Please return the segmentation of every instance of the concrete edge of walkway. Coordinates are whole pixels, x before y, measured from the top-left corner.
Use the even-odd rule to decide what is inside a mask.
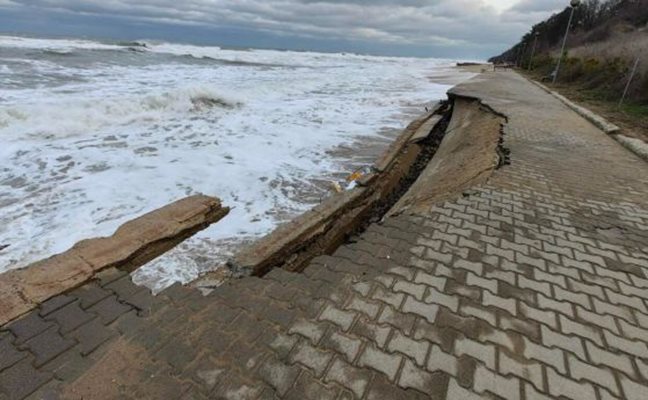
[[[229,208],[223,206],[218,198],[201,195],[194,195],[173,202],[122,224],[111,236],[88,239],[78,242],[66,251],[36,262],[22,268],[11,270],[0,274],[0,325],[4,325],[28,312],[47,300],[83,285],[95,278],[98,273],[110,268],[116,268],[126,271],[132,271],[163,254],[190,237],[226,216],[229,212]]]
[[[447,129],[447,133],[436,153],[414,183],[386,215],[392,216],[404,213],[413,214],[424,213],[435,204],[461,195],[465,190],[487,181],[500,164],[506,162],[498,150],[506,122],[504,117],[496,113],[480,99],[449,93],[449,97],[453,100],[453,113]]]
[[[421,141],[428,137],[439,122],[446,111],[445,102],[439,102],[408,124],[390,145],[373,164],[372,172],[356,180],[357,187],[328,197],[320,204],[296,217],[243,248],[230,259],[225,267],[208,273],[194,280],[190,285],[206,290],[219,285],[233,276],[246,275],[261,275],[278,266],[291,271],[299,271],[310,258],[322,253],[326,253],[339,246],[347,235],[357,229],[370,215],[373,208],[387,199],[414,165],[422,150]],[[222,271],[228,269],[229,273]]]
[[[648,161],[648,144],[640,139],[633,138],[623,135],[621,128],[605,119],[605,118],[584,107],[577,104],[558,93],[552,90],[545,85],[529,78],[525,78],[532,83],[558,99],[570,108],[592,123],[604,132],[609,135],[627,149],[646,161]]]

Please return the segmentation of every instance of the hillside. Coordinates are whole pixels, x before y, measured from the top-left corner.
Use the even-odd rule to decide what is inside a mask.
[[[611,101],[620,98],[635,60],[639,57],[639,67],[630,87],[628,95],[629,102],[648,106],[648,0],[585,0],[575,11],[574,20],[566,48],[566,54],[559,76],[559,82],[576,85],[580,89],[588,91],[597,96]],[[512,47],[498,56],[491,58],[490,62],[510,62],[525,68],[530,68],[538,77],[547,76],[553,71],[570,14],[570,7],[537,24]],[[535,36],[537,35],[537,43],[533,60],[531,56]]]

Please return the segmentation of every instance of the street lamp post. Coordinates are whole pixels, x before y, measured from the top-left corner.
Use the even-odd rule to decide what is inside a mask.
[[[533,61],[534,54],[536,49],[537,41],[540,33],[539,32],[535,32],[534,44],[533,45],[530,59],[529,61],[528,70],[531,70]]]
[[[624,101],[635,74],[639,63],[640,58],[638,56],[633,67],[629,78],[624,89],[622,96],[618,104],[618,107],[621,107]]]
[[[524,41],[517,61],[516,66],[519,67],[523,68],[524,59],[524,55],[526,51],[527,43],[525,42]]]
[[[556,84],[555,83],[557,79],[561,63],[563,56],[566,43],[568,35],[574,15],[575,9],[580,4],[580,0],[570,0],[571,11],[567,27],[562,44],[562,45],[558,60],[554,74],[552,83]]]

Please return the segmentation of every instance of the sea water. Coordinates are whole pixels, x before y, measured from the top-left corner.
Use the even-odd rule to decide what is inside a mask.
[[[339,181],[357,167],[369,165],[372,157],[362,157],[362,148],[384,149],[399,130],[429,102],[444,98],[448,86],[433,82],[429,76],[451,74],[453,61],[428,58],[393,58],[362,55],[207,47],[148,41],[126,43],[87,40],[0,36],[0,271],[16,268],[66,250],[79,240],[112,234],[120,224],[175,200],[198,193],[219,197],[231,209],[230,215],[134,273],[134,280],[157,291],[176,281],[187,282],[217,267],[243,244],[266,233],[330,195],[330,182]]]

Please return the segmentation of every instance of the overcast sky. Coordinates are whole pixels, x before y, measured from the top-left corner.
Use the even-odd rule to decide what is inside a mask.
[[[261,47],[362,52],[378,54],[466,58],[486,58],[501,52],[517,41],[534,24],[566,6],[568,0],[265,0],[0,0],[0,31],[9,32],[133,39],[158,39],[197,43],[247,47]]]

